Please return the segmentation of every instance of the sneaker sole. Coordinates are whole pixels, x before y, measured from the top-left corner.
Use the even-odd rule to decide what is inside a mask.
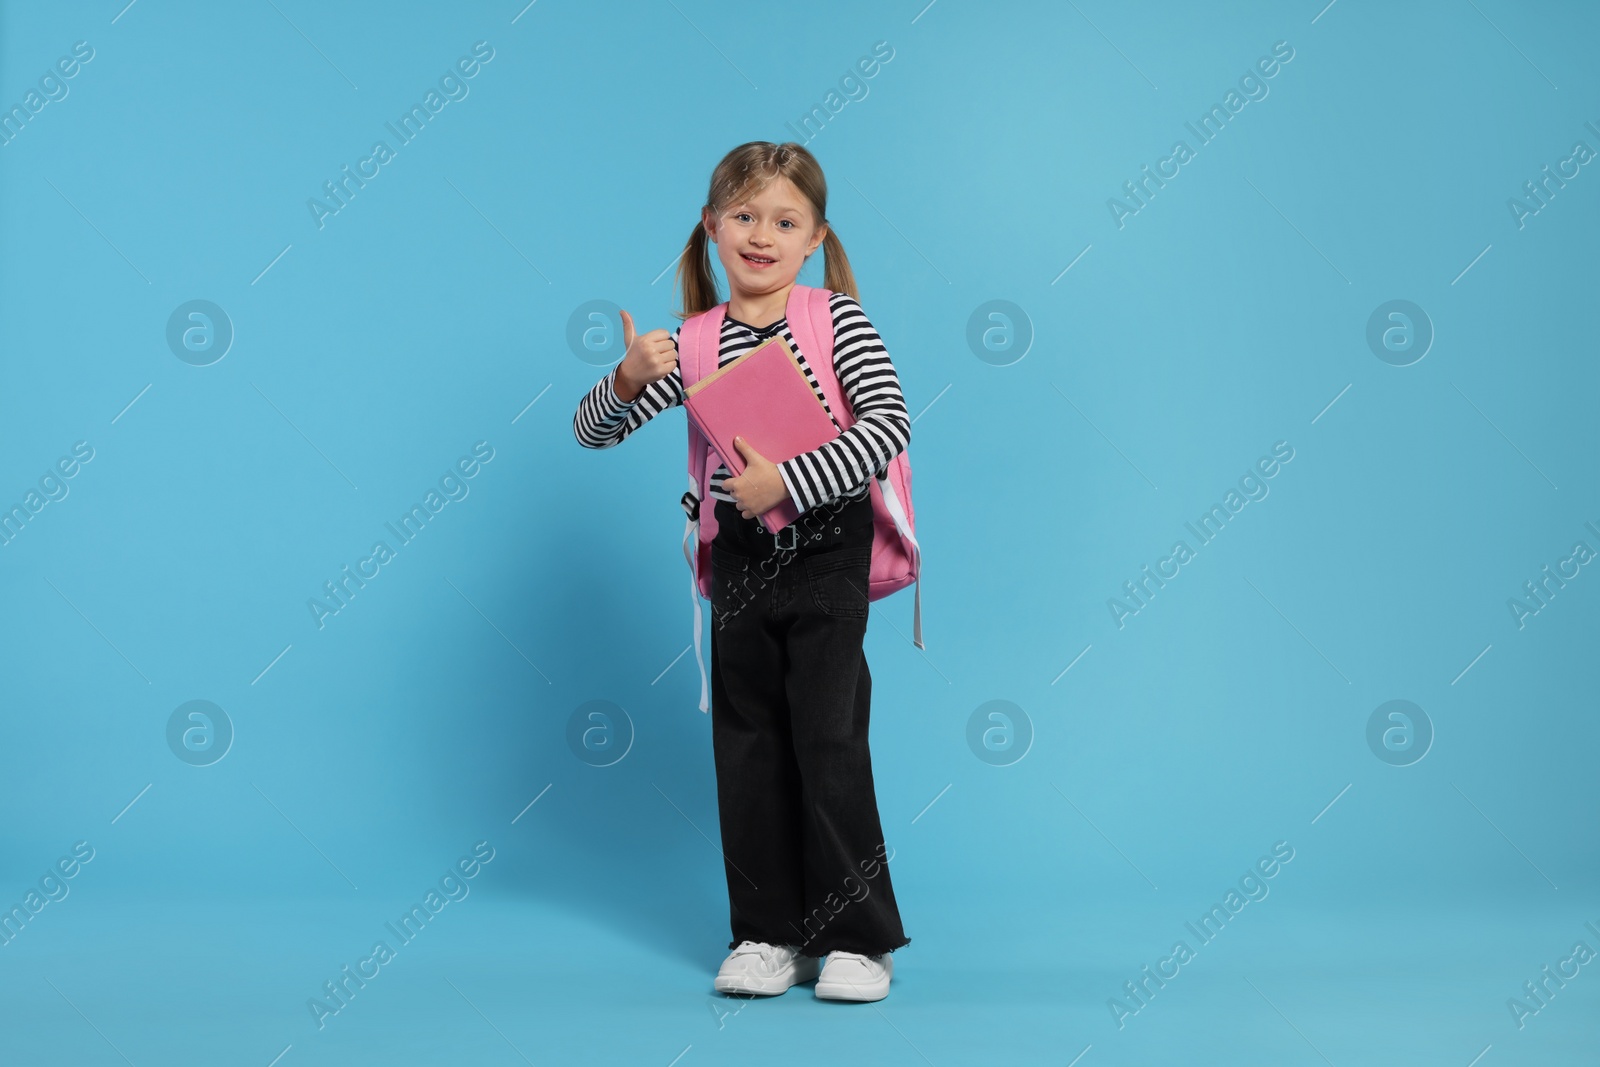
[[[889,991],[889,982],[886,981],[872,985],[825,983],[819,981],[814,990],[815,996],[821,999],[827,999],[866,1002],[877,1001],[885,998]]]
[[[820,966],[814,972],[807,974],[804,970],[793,969],[787,974],[764,979],[734,976],[719,976],[714,979],[714,988],[717,992],[773,996],[782,994],[795,985],[814,980],[820,971]]]

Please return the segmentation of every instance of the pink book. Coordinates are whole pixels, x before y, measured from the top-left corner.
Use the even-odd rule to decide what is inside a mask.
[[[746,464],[733,439],[736,434],[772,463],[779,463],[816,448],[840,434],[809,382],[796,356],[779,334],[690,386],[685,393],[685,409],[734,477],[743,473]],[[760,515],[763,525],[774,534],[799,516],[794,500],[787,500]]]

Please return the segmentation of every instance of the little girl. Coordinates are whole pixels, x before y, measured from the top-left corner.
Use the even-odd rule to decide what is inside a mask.
[[[857,422],[816,449],[775,464],[738,440],[747,467],[735,478],[724,464],[713,474],[708,491],[718,526],[712,545],[711,712],[720,823],[731,912],[732,949],[713,983],[723,993],[777,994],[814,977],[816,997],[870,1002],[888,995],[894,949],[907,945],[893,891],[873,783],[868,738],[871,680],[863,651],[874,524],[869,484],[909,442],[910,422],[895,370],[879,336],[861,309],[845,250],[826,220],[826,183],[816,159],[798,143],[751,142],[731,150],[713,171],[708,198],[678,268],[686,320],[719,304],[707,241],[714,243],[732,290],[720,334],[719,367],[778,333],[795,353],[825,409],[828,404],[785,318],[788,298],[806,258],[822,245],[835,334],[833,365]],[[631,316],[623,310],[625,357],[579,401],[573,433],[585,448],[613,447],[661,411],[684,402],[677,357],[678,330],[658,329],[636,336]],[[774,538],[757,516],[792,498],[801,518]]]

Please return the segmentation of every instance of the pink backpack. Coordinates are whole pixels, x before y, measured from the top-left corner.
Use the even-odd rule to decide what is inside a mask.
[[[873,479],[869,489],[875,524],[868,593],[869,600],[876,600],[915,583],[913,643],[923,649],[920,604],[920,548],[914,534],[914,512],[911,495],[911,468],[906,449],[894,455],[883,475]],[[681,499],[688,517],[682,547],[691,572],[695,649],[703,683],[699,710],[709,711],[707,679],[702,651],[703,619],[700,598],[711,594],[711,545],[718,528],[714,506],[703,507],[711,476],[722,461],[692,421],[688,419],[688,477],[691,488]],[[856,421],[833,364],[834,334],[829,289],[794,284],[786,304],[786,319],[801,356],[816,378],[840,427],[846,431]],[[725,302],[682,322],[678,339],[678,365],[683,385],[686,389],[719,366],[721,328],[729,305]]]

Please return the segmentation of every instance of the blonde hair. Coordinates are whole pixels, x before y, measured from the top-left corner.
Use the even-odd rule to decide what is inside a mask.
[[[718,217],[726,207],[757,194],[779,177],[787,178],[809,202],[817,225],[826,223],[827,182],[815,157],[799,143],[755,141],[740,145],[726,154],[713,171],[705,207]],[[710,240],[702,220],[696,224],[676,270],[684,309],[673,313],[682,320],[721,304],[709,253]],[[820,249],[825,255],[824,289],[845,293],[859,301],[855,280],[842,244],[830,223]]]

